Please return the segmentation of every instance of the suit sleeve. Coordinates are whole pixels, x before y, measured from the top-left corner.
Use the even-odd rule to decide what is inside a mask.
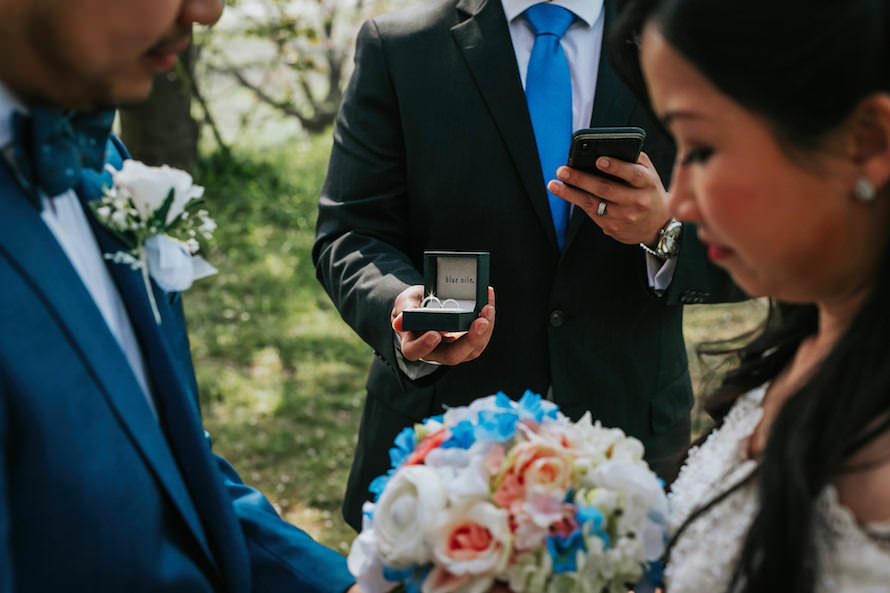
[[[355,581],[347,569],[345,557],[333,550],[315,541],[305,532],[281,519],[269,501],[258,491],[244,484],[230,464],[217,456],[225,486],[230,496],[244,535],[250,559],[252,586],[253,591],[285,592],[296,591],[311,593],[344,593]]]
[[[397,368],[390,317],[395,297],[410,285],[423,284],[423,277],[409,256],[408,182],[405,171],[405,151],[396,93],[387,67],[383,41],[374,21],[368,21],[362,27],[357,40],[355,67],[337,118],[332,151],[326,180],[320,194],[316,238],[312,253],[317,276],[343,318],[393,369]]]
[[[695,224],[684,223],[681,241],[681,248],[673,278],[664,295],[667,304],[691,304],[735,302],[747,299],[747,295],[734,284],[729,274],[709,260],[705,246],[697,239]]]
[[[14,570],[10,537],[10,516],[7,483],[8,476],[7,453],[9,440],[7,420],[6,401],[3,391],[2,383],[0,386],[0,593],[13,593],[13,570]]]

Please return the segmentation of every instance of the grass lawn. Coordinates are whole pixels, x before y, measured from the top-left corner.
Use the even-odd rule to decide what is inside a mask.
[[[204,159],[198,181],[205,186],[208,208],[219,225],[214,242],[205,255],[221,272],[194,285],[185,296],[192,350],[201,391],[205,425],[212,434],[216,451],[231,461],[245,480],[266,494],[284,516],[325,543],[345,553],[354,534],[341,519],[339,507],[354,448],[371,350],[345,325],[316,280],[310,254],[314,233],[317,194],[323,180],[330,143],[329,134],[295,146],[230,158],[217,154]],[[712,337],[733,335],[757,322],[764,311],[762,303],[688,307],[685,331],[690,345]],[[696,382],[704,372],[691,354]]]

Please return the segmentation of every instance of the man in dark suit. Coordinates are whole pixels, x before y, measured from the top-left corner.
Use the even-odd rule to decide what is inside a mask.
[[[342,556],[314,542],[307,534],[281,520],[263,495],[245,485],[226,462],[214,456],[200,422],[197,393],[179,295],[151,285],[160,319],[156,322],[141,274],[128,266],[104,261],[102,255],[125,248],[94,220],[86,200],[98,197],[109,178],[101,172],[105,162],[119,170],[127,153],[109,133],[113,113],[106,106],[146,98],[154,73],[171,69],[190,39],[192,23],[212,24],[222,12],[222,0],[5,0],[0,5],[0,138],[0,509],[0,592],[201,592],[302,591],[341,593],[354,585]],[[97,170],[80,169],[84,161]]]
[[[654,252],[663,229],[670,226],[663,183],[656,171],[668,172],[674,153],[610,66],[601,38],[615,15],[614,1],[562,0],[574,20],[561,41],[572,70],[573,126],[640,126],[650,132],[639,163],[611,162],[610,172],[632,183],[628,187],[573,170],[568,181],[579,190],[555,182],[551,191],[582,203],[589,197],[593,213],[576,207],[561,238],[555,229],[544,183],[555,176],[555,170],[542,171],[523,86],[534,35],[524,17],[529,0],[433,0],[366,22],[358,37],[355,69],[338,116],[328,177],[320,195],[317,238],[313,253],[319,279],[346,321],[375,350],[358,442],[344,506],[345,519],[356,528],[370,481],[388,468],[387,450],[401,427],[500,389],[517,398],[526,388],[549,396],[572,418],[588,410],[607,426],[616,426],[641,439],[655,468],[668,478],[689,440],[692,394],[682,333],[682,303],[717,300],[732,292],[725,275],[709,265],[691,230],[682,233],[681,249],[647,254],[640,242]],[[491,284],[497,294],[497,326],[493,296],[467,334],[451,343],[435,332],[401,332],[401,311],[420,302],[423,280],[422,255],[425,249],[490,251]]]

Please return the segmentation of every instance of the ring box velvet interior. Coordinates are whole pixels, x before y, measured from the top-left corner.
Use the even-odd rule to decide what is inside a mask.
[[[403,310],[402,329],[412,331],[466,331],[488,301],[488,290],[490,270],[490,254],[485,252],[424,251],[424,298],[421,308]]]

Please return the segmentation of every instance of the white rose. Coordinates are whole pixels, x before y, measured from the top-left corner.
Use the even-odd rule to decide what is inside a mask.
[[[451,574],[459,576],[463,575],[496,576],[506,567],[511,549],[511,534],[508,522],[508,512],[487,502],[477,501],[465,507],[453,510],[443,516],[436,530],[433,552],[436,562]]]
[[[490,475],[485,465],[484,447],[475,445],[469,450],[454,448],[440,448],[430,451],[424,462],[427,467],[433,468],[437,471],[446,494],[452,505],[459,506],[472,500],[488,499],[490,491]]]
[[[383,576],[383,564],[377,550],[377,539],[373,528],[372,521],[368,518],[374,507],[374,503],[366,502],[363,507],[363,527],[361,533],[353,542],[347,560],[347,565],[350,573],[357,578],[357,583],[364,593],[385,593],[393,589],[398,584],[387,580]]]
[[[419,465],[401,467],[391,478],[374,508],[373,523],[380,555],[386,565],[398,569],[427,563],[431,557],[427,535],[433,531],[437,520],[444,511],[446,503],[445,493],[435,469]]]
[[[203,195],[204,188],[193,184],[192,177],[184,171],[172,168],[168,166],[152,167],[131,159],[124,161],[121,170],[112,174],[115,191],[129,197],[142,219],[147,220],[151,214],[161,207],[172,189],[174,196],[164,224],[168,224],[180,214],[188,202]]]

